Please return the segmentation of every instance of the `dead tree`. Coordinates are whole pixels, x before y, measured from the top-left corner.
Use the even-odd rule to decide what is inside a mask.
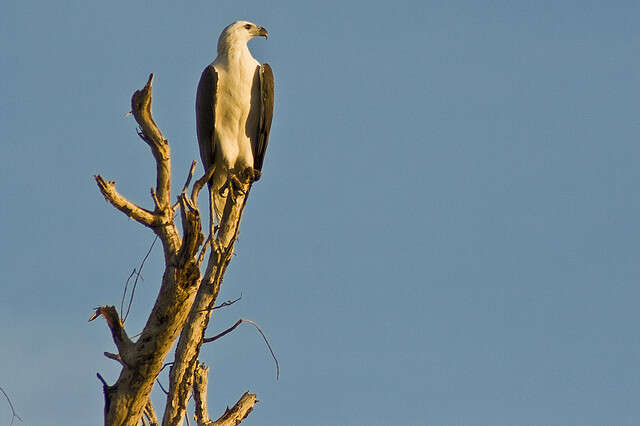
[[[169,376],[170,381],[162,426],[182,425],[191,391],[196,403],[196,420],[198,425],[237,425],[248,415],[256,402],[256,395],[247,392],[215,422],[209,418],[206,401],[207,369],[197,361],[205,336],[205,332],[227,267],[232,257],[242,214],[251,185],[247,182],[236,199],[228,198],[216,235],[210,235],[206,240],[202,232],[202,222],[197,200],[199,192],[212,174],[212,170],[205,171],[205,175],[190,186],[195,168],[194,161],[183,189],[174,203],[171,194],[171,161],[169,144],[153,120],[151,108],[153,73],[144,88],[134,93],[132,99],[132,113],[139,126],[138,135],[150,148],[156,163],[157,181],[151,192],[154,208],[149,210],[135,204],[117,192],[114,182],[97,175],[95,179],[104,198],[117,209],[154,232],[162,243],[165,263],[165,270],[156,300],[142,333],[134,341],[128,336],[116,308],[112,306],[99,306],[91,319],[101,316],[106,320],[117,349],[117,354],[105,353],[107,357],[118,361],[123,368],[115,384],[110,385],[98,374],[103,386],[105,405],[104,411],[105,425],[130,426],[145,424],[158,425],[159,421],[149,397],[155,381],[175,340],[179,338]],[[174,219],[179,209],[182,231],[180,234]],[[201,274],[201,266],[208,250],[209,255],[204,274]]]

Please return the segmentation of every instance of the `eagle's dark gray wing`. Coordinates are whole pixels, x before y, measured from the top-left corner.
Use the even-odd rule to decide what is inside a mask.
[[[218,75],[212,64],[205,68],[202,74],[197,88],[196,99],[196,126],[199,149],[205,173],[214,162],[215,150],[214,130],[215,128],[215,110]]]
[[[260,118],[257,139],[253,154],[254,158],[254,168],[261,171],[268,143],[270,129],[272,121],[274,105],[274,77],[271,67],[266,63],[259,66],[260,100]]]

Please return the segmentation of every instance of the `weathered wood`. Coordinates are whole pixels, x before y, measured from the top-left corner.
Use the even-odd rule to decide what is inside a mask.
[[[113,306],[104,306],[102,307],[98,307],[95,312],[89,320],[90,322],[99,316],[103,316],[107,324],[111,331],[113,340],[118,350],[118,355],[105,352],[106,357],[119,361],[123,366],[134,362],[131,358],[134,344],[128,337],[115,307]]]
[[[194,373],[193,393],[195,405],[195,419],[198,426],[209,426],[212,422],[209,417],[207,399],[207,391],[209,367],[206,367],[205,365],[198,362],[197,366]]]
[[[149,399],[145,408],[144,413],[144,417],[146,417],[150,426],[159,426],[159,423],[156,412],[150,399]]]
[[[179,235],[173,217],[170,188],[171,176],[170,152],[168,143],[156,125],[151,115],[152,80],[151,76],[143,89],[135,92],[132,98],[132,112],[140,127],[139,135],[150,147],[157,166],[156,186],[152,191],[155,207],[154,211],[142,209],[116,192],[114,184],[97,175],[96,180],[105,198],[116,208],[152,229],[159,237],[163,245],[166,267],[159,293],[149,318],[137,342],[130,342],[114,307],[99,308],[96,312],[104,316],[111,330],[123,366],[120,376],[114,385],[105,387],[105,425],[138,425],[148,403],[148,398],[155,380],[172,345],[182,329],[200,282],[200,272],[197,262],[200,246],[203,241],[199,214],[196,206],[181,205],[183,236]]]
[[[169,143],[163,136],[153,119],[151,109],[153,78],[153,74],[150,74],[148,81],[143,89],[136,91],[132,97],[132,112],[140,127],[139,135],[151,148],[153,155],[156,160],[157,170],[157,175],[156,192],[161,208],[171,205],[171,173],[170,152]]]
[[[248,184],[244,190],[244,195],[238,196],[235,202],[229,197],[225,206],[217,236],[214,242],[205,273],[190,312],[188,321],[183,329],[176,347],[174,363],[170,370],[169,381],[169,387],[163,420],[163,426],[181,425],[186,412],[187,401],[193,385],[193,379],[204,335],[210,320],[211,313],[217,299],[224,274],[233,254],[234,245],[237,238],[240,221],[250,188]]]
[[[181,424],[184,417],[187,400],[193,386],[194,373],[201,344],[225,271],[232,257],[241,216],[249,189],[248,184],[244,195],[233,201],[229,198],[217,236],[210,237],[205,243],[197,200],[198,193],[213,171],[208,169],[204,176],[194,183],[190,197],[187,190],[194,170],[193,165],[186,184],[176,203],[171,203],[171,162],[169,144],[160,131],[152,117],[151,108],[153,74],[144,88],[135,92],[132,98],[132,112],[140,128],[138,134],[150,147],[155,161],[157,174],[155,187],[150,190],[155,209],[145,209],[128,200],[115,190],[115,184],[98,175],[94,177],[102,194],[114,207],[152,230],[162,242],[165,261],[165,269],[157,298],[143,331],[135,342],[128,337],[116,309],[111,306],[98,307],[92,318],[104,316],[119,353],[106,355],[122,364],[120,376],[112,386],[101,377],[105,398],[105,426],[138,426],[142,421],[158,425],[158,420],[149,397],[156,378],[163,367],[165,358],[176,339],[181,336],[176,349],[176,359],[171,369],[168,401],[162,425]],[[245,394],[232,410],[228,410],[221,418],[225,422],[235,419],[236,423],[209,422],[213,424],[237,424],[249,413],[255,401],[255,395]],[[201,279],[200,265],[209,246],[211,251],[204,278]],[[180,235],[174,220],[174,213],[179,206],[183,233]]]
[[[197,366],[194,373],[194,382],[193,387],[195,406],[195,418],[198,426],[235,426],[245,419],[252,410],[257,401],[256,395],[246,392],[234,406],[230,409],[227,408],[221,417],[214,422],[209,417],[207,405],[207,385],[209,368],[198,362]]]
[[[227,409],[223,415],[217,420],[210,425],[212,426],[235,426],[242,422],[251,412],[257,400],[257,396],[248,392],[245,392],[240,399],[231,409]]]

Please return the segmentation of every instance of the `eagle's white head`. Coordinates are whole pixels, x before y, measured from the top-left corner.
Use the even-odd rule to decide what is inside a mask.
[[[229,50],[230,47],[241,45],[246,45],[247,42],[254,37],[261,36],[268,38],[268,31],[262,27],[247,21],[236,21],[225,28],[221,34],[218,41],[218,53]]]

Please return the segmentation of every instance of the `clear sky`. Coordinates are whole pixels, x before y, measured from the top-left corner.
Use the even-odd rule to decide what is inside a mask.
[[[119,303],[125,279],[146,253],[153,234],[107,205],[91,179],[96,172],[116,181],[121,193],[148,207],[155,168],[146,145],[136,137],[134,119],[126,117],[132,92],[143,86],[150,72],[155,73],[153,114],[172,146],[175,190],[181,187],[192,159],[198,158],[194,112],[195,88],[202,69],[215,58],[218,34],[230,22],[245,18],[269,29],[271,37],[249,42],[255,58],[271,64],[277,80],[275,117],[262,179],[251,192],[235,257],[225,280],[220,301],[243,296],[242,301],[216,314],[209,336],[244,318],[257,321],[269,337],[281,363],[281,380],[259,335],[249,325],[204,348],[201,359],[212,367],[209,397],[212,412],[218,414],[248,389],[261,400],[244,425],[496,425],[640,425],[639,251],[640,231],[640,3],[636,1],[296,1],[292,0],[92,1],[3,1],[0,5],[0,233],[2,237],[0,311],[0,385],[9,393],[25,425],[88,425],[102,422],[103,398],[96,371],[113,384],[120,368],[101,354],[115,349],[103,321],[87,322],[94,306]],[[133,335],[141,330],[157,291],[162,270],[162,253],[156,246],[145,268],[126,329]],[[9,424],[10,408],[0,399],[0,424]],[[160,412],[163,394],[156,389],[153,395]]]

